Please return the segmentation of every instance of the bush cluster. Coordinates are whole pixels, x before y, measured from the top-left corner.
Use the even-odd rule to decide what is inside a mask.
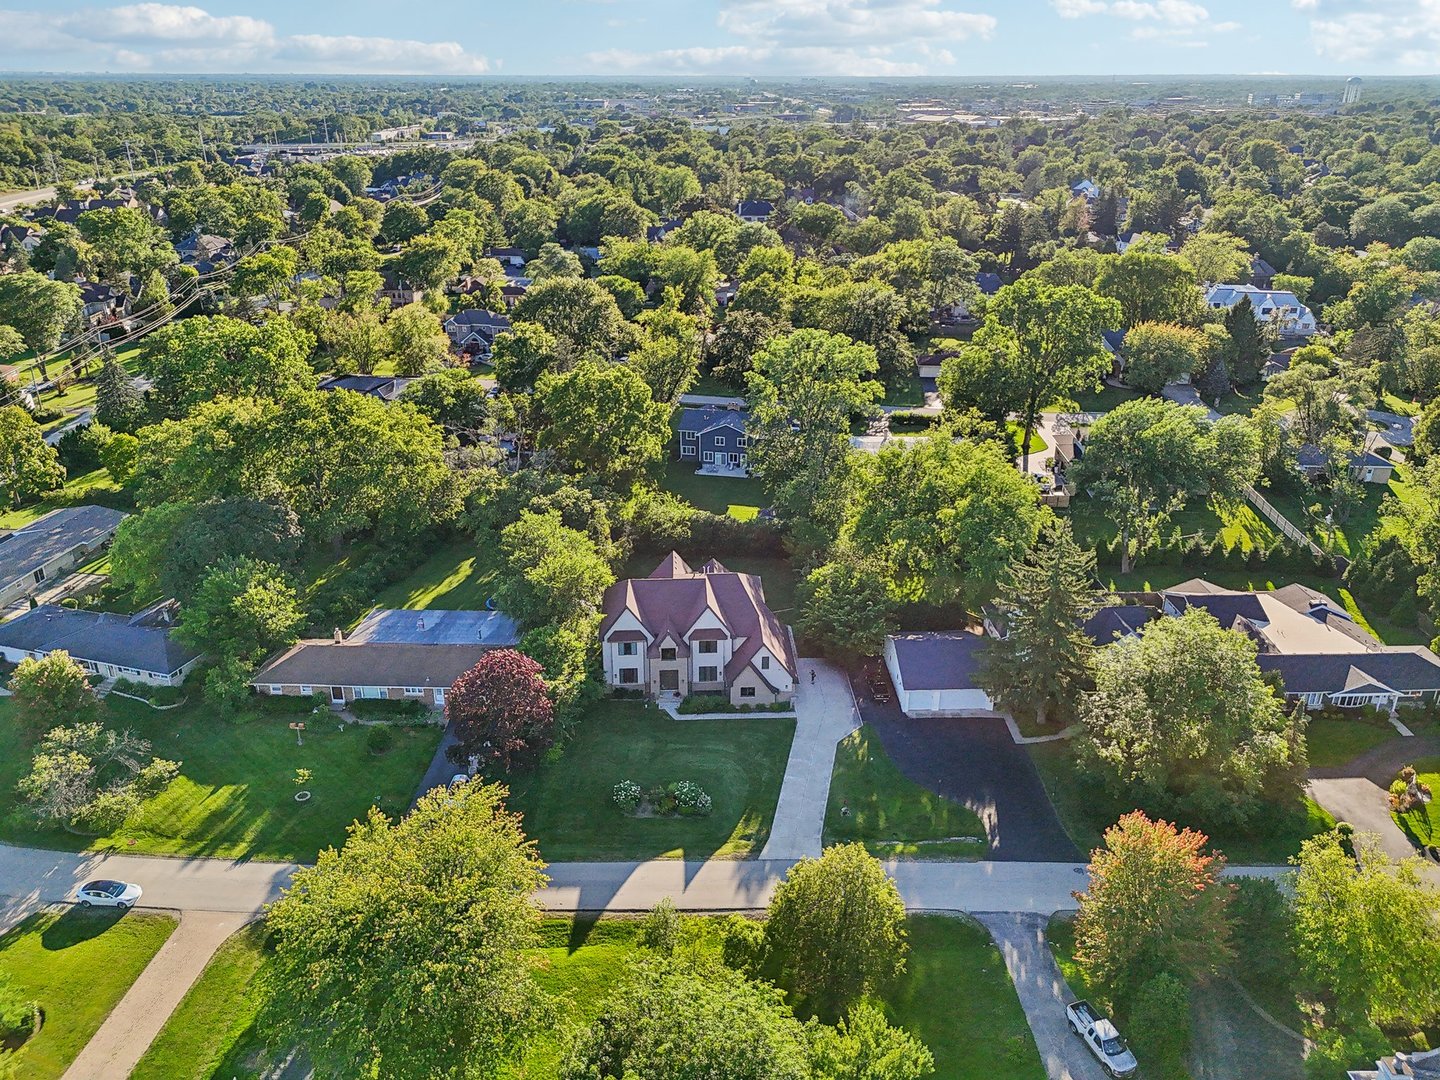
[[[612,790],[612,799],[623,811],[634,814],[643,804],[656,816],[707,816],[714,806],[711,797],[694,781],[682,780],[644,790],[634,780],[624,779],[617,783]]]
[[[169,705],[177,703],[185,696],[184,687],[170,686],[157,686],[142,682],[130,680],[122,677],[116,680],[113,687],[115,691],[143,698],[155,705]]]
[[[356,716],[362,719],[385,720],[424,720],[430,717],[432,711],[423,701],[414,698],[396,699],[378,698],[380,699],[356,699],[349,704],[350,711]]]
[[[738,713],[763,712],[788,713],[794,710],[793,703],[783,702],[733,705],[723,694],[711,692],[688,695],[676,709],[681,715],[701,715],[713,713]]]

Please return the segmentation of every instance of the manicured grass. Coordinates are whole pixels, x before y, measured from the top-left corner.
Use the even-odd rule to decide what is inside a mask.
[[[761,482],[753,478],[699,475],[693,462],[673,459],[667,462],[662,487],[699,509],[722,515],[727,514],[740,520],[749,520],[757,517],[762,507],[769,504]]]
[[[1106,788],[1097,777],[1086,774],[1075,765],[1069,744],[1062,742],[1027,747],[1067,834],[1082,853],[1088,853],[1103,844],[1103,832],[1135,807],[1133,801],[1119,797]],[[1302,840],[1333,828],[1335,820],[1313,800],[1305,798],[1286,810],[1273,809],[1265,812],[1250,833],[1202,828],[1196,823],[1177,818],[1175,823],[1183,827],[1194,825],[1209,836],[1211,846],[1223,852],[1234,865],[1281,865],[1298,852]]]
[[[724,381],[709,375],[701,375],[686,393],[690,395],[713,397],[744,397],[744,390]]]
[[[1280,538],[1278,532],[1247,503],[1219,513],[1199,499],[1173,516],[1163,530],[1164,537],[1169,537],[1177,528],[1186,539],[1198,534],[1208,542],[1219,535],[1230,548],[1238,545],[1247,551],[1256,546],[1268,547]],[[1118,533],[1117,528],[1099,504],[1080,494],[1072,502],[1068,512],[1078,539],[1088,546],[1098,546],[1110,543]]]
[[[393,815],[406,810],[440,739],[439,727],[395,730],[395,747],[380,757],[367,752],[364,730],[350,725],[342,732],[328,710],[318,716],[300,715],[308,724],[301,747],[287,724],[298,715],[268,712],[242,724],[223,720],[202,703],[196,686],[187,706],[163,712],[124,698],[106,699],[106,724],[151,740],[154,754],[181,762],[181,774],[162,793],[145,803],[111,836],[87,837],[35,827],[20,808],[14,785],[30,768],[30,741],[12,724],[9,701],[0,701],[0,836],[7,840],[48,847],[288,861],[312,861],[322,848],[343,843],[346,827],[375,804]],[[304,767],[313,773],[306,785],[313,798],[304,804],[294,803],[294,770]]]
[[[1262,492],[1266,499],[1293,523],[1312,537],[1324,550],[1351,557],[1358,552],[1365,539],[1378,530],[1392,531],[1406,527],[1398,519],[1381,515],[1386,495],[1402,501],[1412,497],[1405,465],[1397,465],[1388,485],[1362,484],[1363,498],[1344,521],[1338,522],[1332,527],[1323,520],[1323,508],[1318,518],[1310,513],[1309,506],[1314,505],[1314,500],[1298,482]]]
[[[113,482],[105,469],[98,470],[70,478],[63,488],[21,508],[0,510],[0,528],[15,529],[25,526],[56,509],[94,503],[125,508],[129,505],[128,499]]]
[[[1394,728],[1387,724],[1383,726],[1352,720],[1340,720],[1316,716],[1309,723],[1306,734],[1307,751],[1310,765],[1314,767],[1330,767],[1342,765],[1378,745],[1398,736]]]
[[[1000,1075],[1010,1080],[1043,1080],[1046,1074],[1003,959],[987,932],[969,919],[939,916],[912,916],[908,919],[910,950],[905,974],[882,995],[893,1022],[910,1030],[926,1044],[935,1056],[934,1080],[989,1080]]]
[[[25,997],[38,1001],[44,1016],[42,1031],[20,1049],[16,1061],[18,1080],[48,1080],[62,1076],[175,928],[176,919],[164,915],[114,911],[92,912],[75,909],[63,913],[45,912],[32,916],[0,938],[0,967]]]
[[[924,390],[918,375],[910,374],[897,386],[887,386],[885,395],[881,401],[881,405],[898,406],[919,406],[925,404]]]
[[[1065,412],[1074,411],[1074,406],[1078,405],[1079,411],[1102,413],[1111,411],[1124,402],[1147,396],[1135,390],[1114,387],[1106,385],[1100,389],[1077,394],[1073,402],[1053,403],[1042,410],[1050,412],[1056,411]]]
[[[241,1067],[231,1059],[232,1052],[245,1043],[247,1034],[253,1036],[254,1022],[262,1001],[254,979],[267,959],[263,924],[253,924],[242,929],[221,946],[130,1075],[131,1080],[204,1080],[213,1076],[234,1076]]]
[[[1403,815],[1392,814],[1398,825],[1413,842],[1422,845],[1440,845],[1440,803],[1432,799],[1429,804]],[[1432,792],[1440,793],[1440,756],[1417,760],[1413,764],[1417,772],[1417,779],[1431,788]]]
[[[901,856],[927,858],[979,857],[985,850],[985,829],[978,815],[960,804],[934,793],[907,779],[889,758],[874,730],[867,724],[843,740],[837,748],[825,821],[825,844],[861,841],[871,853],[881,857]],[[980,842],[966,842],[965,836]]]
[[[433,551],[406,577],[385,589],[375,599],[379,608],[482,610],[493,595],[497,576],[494,551],[484,551],[474,540],[466,539],[448,544]]]
[[[511,807],[524,815],[524,826],[547,860],[621,860],[676,856],[694,860],[718,856],[740,857],[759,852],[768,837],[795,726],[793,718],[769,718],[715,721],[677,720],[639,701],[599,701],[577,725],[573,736],[557,759],[541,765],[536,772],[503,778],[512,788]],[[616,782],[631,778],[645,788],[680,780],[694,780],[714,801],[710,816],[640,818],[629,816],[613,803],[612,794]]]
[[[910,952],[905,973],[879,996],[892,1022],[909,1029],[929,1047],[935,1058],[934,1080],[986,1080],[1001,1073],[1012,1080],[1042,1080],[1045,1074],[1002,958],[986,931],[968,919],[912,915],[908,920]],[[262,1003],[254,991],[254,975],[265,963],[261,931],[251,928],[227,942],[172,1017],[132,1076],[133,1080],[228,1080],[232,1077],[270,1075],[285,1054],[266,1049],[253,1024]],[[541,927],[541,946],[534,952],[536,983],[555,1009],[551,1021],[528,1041],[519,1061],[500,1070],[505,1080],[554,1080],[574,1032],[598,1016],[640,952],[638,918],[547,919]],[[715,956],[723,919],[699,916],[686,918],[697,950]]]

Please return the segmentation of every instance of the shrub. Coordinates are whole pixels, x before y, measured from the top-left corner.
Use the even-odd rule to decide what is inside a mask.
[[[739,915],[730,915],[723,925],[721,940],[721,957],[725,966],[751,977],[757,976],[764,962],[765,952],[764,927],[762,923]]]
[[[658,902],[647,915],[642,925],[639,940],[641,946],[667,957],[672,956],[679,942],[682,929],[682,919],[670,897],[665,897]]]
[[[1139,1056],[1144,1058],[1152,1076],[1183,1075],[1183,1061],[1190,1044],[1189,991],[1182,981],[1170,973],[1163,973],[1140,985],[1130,1004],[1129,1017],[1130,1034]]]
[[[1321,1030],[1316,1033],[1315,1045],[1305,1060],[1306,1075],[1313,1080],[1331,1080],[1335,1077],[1345,1075],[1350,1070],[1373,1068],[1375,1061],[1391,1053],[1389,1042],[1381,1031],[1371,1023],[1352,1033]]]
[[[612,791],[612,797],[615,803],[628,813],[633,813],[638,807],[642,799],[642,790],[636,781],[625,779],[615,785]]]
[[[712,800],[696,782],[687,780],[676,783],[673,787],[673,792],[679,813],[688,816],[701,816],[708,815],[712,808]]]
[[[37,1009],[36,1002],[25,997],[21,991],[4,972],[0,972],[0,1044],[18,1042],[33,1032]]]
[[[393,748],[395,740],[393,732],[387,727],[378,726],[369,728],[366,737],[366,745],[369,752],[376,755],[384,754]]]
[[[430,716],[430,709],[420,699],[358,699],[350,703],[350,711],[359,718],[381,720],[408,719],[421,719]],[[310,698],[303,698],[299,700],[309,703]]]

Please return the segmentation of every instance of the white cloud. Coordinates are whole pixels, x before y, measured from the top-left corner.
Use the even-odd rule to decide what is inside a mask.
[[[1358,11],[1352,4],[1327,0],[1292,0],[1296,8],[1311,13],[1310,29],[1312,42],[1318,54],[1342,63],[1383,63],[1397,65],[1403,69],[1434,72],[1440,65],[1440,0],[1369,0]]]
[[[1127,36],[1133,41],[1148,41],[1183,47],[1204,47],[1212,34],[1229,32],[1239,28],[1239,24],[1233,21],[1211,23],[1209,9],[1191,0],[1051,0],[1052,7],[1063,18],[1074,19],[1102,15],[1136,23]]]
[[[248,16],[216,16],[198,7],[149,2],[63,13],[0,10],[0,41],[23,42],[26,56],[36,53],[69,53],[93,58],[93,68],[116,70],[179,70],[199,72],[347,72],[385,74],[478,74],[490,69],[486,58],[469,52],[457,43],[342,35],[280,35],[270,22]]]
[[[586,60],[596,71],[623,71],[720,73],[765,71],[779,73],[857,75],[918,75],[953,65],[956,59],[948,46],[991,37],[998,22],[992,15],[949,9],[939,0],[722,0],[717,26],[739,39],[739,43],[644,52],[619,49],[587,54]]]

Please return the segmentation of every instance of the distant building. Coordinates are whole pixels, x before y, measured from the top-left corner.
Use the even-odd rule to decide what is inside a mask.
[[[775,209],[771,202],[763,200],[746,200],[739,203],[737,209],[738,216],[748,223],[766,223]]]
[[[0,604],[8,604],[33,593],[57,577],[79,565],[108,544],[125,516],[122,512],[103,506],[81,506],[59,509],[16,531],[0,538]]]
[[[1342,97],[1342,104],[1346,105],[1355,104],[1361,100],[1362,90],[1362,79],[1358,77],[1351,77],[1346,82]]]
[[[1290,291],[1260,289],[1250,285],[1230,284],[1216,284],[1207,293],[1206,302],[1214,310],[1228,310],[1246,296],[1250,299],[1256,320],[1269,325],[1282,336],[1295,337],[1311,337],[1318,329],[1314,314]]]

